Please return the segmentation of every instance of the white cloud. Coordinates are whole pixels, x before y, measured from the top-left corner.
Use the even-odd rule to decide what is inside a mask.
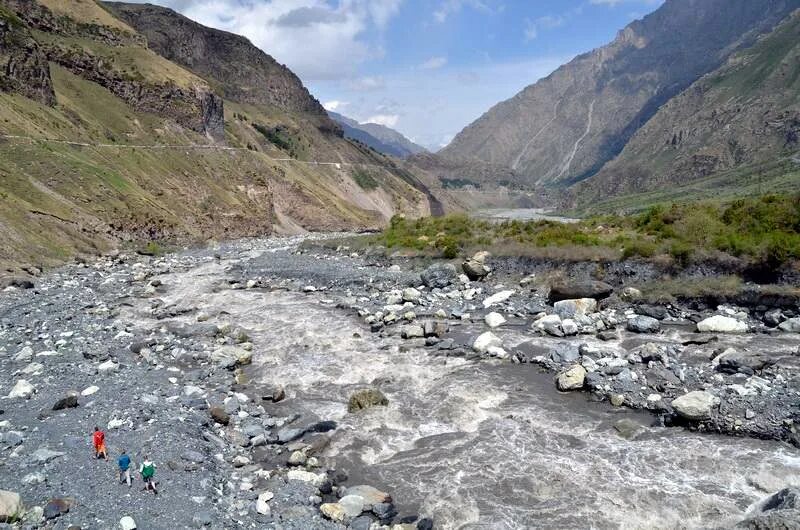
[[[481,11],[490,12],[493,10],[483,0],[443,0],[438,7],[433,13],[433,19],[442,24],[451,15],[457,13],[462,10],[463,7],[469,7]]]
[[[661,3],[664,0],[589,0],[589,3],[593,5],[607,6],[612,8],[624,3],[630,4],[635,3],[641,4],[649,6],[654,6]]]
[[[174,8],[186,16],[205,25],[243,35],[280,62],[286,64],[305,81],[348,78],[355,75],[359,65],[368,60],[382,56],[383,51],[374,35],[380,34],[398,10],[403,0],[343,0],[334,7],[324,0],[271,0],[253,1],[231,0],[154,0],[159,4]]]
[[[350,103],[337,100],[332,100],[323,103],[324,108],[329,111],[334,111],[341,110],[345,107]]]
[[[544,29],[551,29],[563,26],[567,19],[565,15],[554,16],[548,15],[534,19],[536,20],[525,19],[524,36],[524,40],[527,42],[536,39],[538,36],[540,31]]]
[[[362,122],[362,124],[371,123],[381,125],[388,127],[395,127],[399,120],[399,116],[395,114],[394,115],[382,114],[379,114],[371,116]]]
[[[420,68],[424,70],[434,70],[439,69],[443,67],[447,64],[447,58],[442,56],[436,56],[438,57],[433,57],[427,60],[420,65]]]
[[[379,76],[364,76],[366,77],[355,78],[347,80],[346,85],[348,89],[360,92],[365,92],[383,90],[386,86],[386,82],[384,78]]]

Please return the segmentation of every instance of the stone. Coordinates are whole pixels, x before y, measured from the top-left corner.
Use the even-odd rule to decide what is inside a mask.
[[[447,263],[438,263],[429,267],[423,272],[421,274],[421,279],[424,285],[430,289],[437,288],[442,289],[449,286],[457,281],[458,275],[454,265]]]
[[[185,450],[181,456],[182,459],[193,463],[201,463],[205,462],[206,458],[203,454],[198,451],[192,450]]]
[[[483,306],[485,309],[497,304],[501,303],[509,299],[516,291],[510,290],[504,290],[496,293],[486,298],[483,302]]]
[[[360,496],[347,493],[338,502],[343,508],[348,517],[353,518],[361,514],[364,510],[365,499]]]
[[[640,315],[637,315],[627,321],[626,328],[629,331],[635,333],[657,333],[660,329],[660,322],[656,319],[652,317]]]
[[[135,521],[132,517],[128,516],[123,516],[120,520],[119,524],[120,530],[136,530],[137,526]]]
[[[561,317],[556,314],[551,315],[546,315],[534,322],[534,327],[543,331],[550,335],[558,337],[564,336],[564,334],[561,326],[562,322]]]
[[[781,309],[777,308],[766,311],[763,318],[763,322],[768,326],[773,327],[777,327],[781,324],[784,319],[783,314]]]
[[[110,359],[97,366],[98,373],[105,374],[115,372],[118,370],[119,366],[117,363]]]
[[[308,459],[306,454],[302,451],[293,451],[288,460],[289,465],[297,466],[304,465]]]
[[[264,492],[258,496],[256,503],[256,510],[258,514],[265,515],[271,515],[271,508],[268,502],[272,497],[272,492]]]
[[[78,399],[77,395],[69,395],[57,401],[53,406],[52,410],[56,411],[65,409],[70,408],[74,408],[78,407]]]
[[[613,407],[620,407],[624,405],[625,401],[625,396],[622,394],[612,394],[610,397],[610,401]]]
[[[0,490],[0,523],[8,523],[13,521],[20,517],[24,512],[20,495],[18,493],[6,490]]]
[[[612,286],[604,282],[591,280],[570,282],[566,281],[557,282],[552,285],[548,297],[549,302],[553,303],[564,300],[587,298],[592,298],[596,300],[604,299],[610,296],[614,290]]]
[[[697,331],[705,333],[744,333],[748,331],[748,327],[746,323],[738,320],[734,318],[720,315],[716,315],[703,320],[697,323]]]
[[[12,358],[16,362],[25,363],[29,362],[33,359],[34,353],[33,349],[29,346],[25,346]]]
[[[209,408],[209,413],[212,419],[218,424],[227,426],[230,422],[230,416],[222,407],[217,406]]]
[[[402,291],[402,301],[406,302],[417,303],[420,299],[421,295],[420,291],[412,287],[408,287]]]
[[[44,511],[43,515],[46,520],[51,520],[69,512],[72,504],[72,500],[61,498],[53,498],[48,501],[44,507]]]
[[[38,449],[31,454],[31,456],[37,463],[41,464],[45,464],[51,461],[64,455],[64,453],[62,452],[53,451],[43,447]]]
[[[344,523],[347,518],[347,514],[344,507],[343,507],[338,503],[325,503],[320,506],[320,510],[324,516],[333,521],[339,523]]]
[[[34,394],[36,390],[34,386],[30,383],[23,379],[19,379],[16,383],[10,392],[7,397],[10,398],[17,398],[28,399]]]
[[[367,485],[357,485],[346,488],[345,495],[352,495],[360,497],[363,499],[365,505],[372,505],[380,503],[391,503],[392,499],[390,495],[371,486]]]
[[[751,375],[764,369],[764,368],[773,364],[773,360],[761,353],[739,352],[731,349],[731,350],[721,355],[716,359],[717,363],[717,371],[728,374],[743,373],[747,375]]]
[[[788,487],[777,492],[766,499],[762,504],[760,508],[762,512],[766,512],[774,510],[796,509],[800,509],[800,488],[794,487]]]
[[[90,386],[81,391],[80,395],[84,397],[87,397],[92,395],[96,393],[100,390],[99,387],[95,386]]]
[[[783,331],[793,333],[800,333],[800,317],[794,317],[796,318],[791,318],[779,324],[778,328]]]
[[[312,484],[318,487],[324,483],[327,477],[323,474],[319,474],[297,469],[294,469],[287,472],[287,480],[295,480]]]
[[[414,324],[412,325],[406,325],[402,327],[401,332],[401,337],[405,339],[421,338],[425,338],[425,331],[423,326]]]
[[[673,400],[671,404],[673,408],[680,416],[689,420],[700,421],[710,419],[714,408],[720,404],[719,398],[705,391],[694,391],[688,393]]]
[[[582,317],[588,314],[596,312],[597,308],[597,301],[592,298],[584,298],[580,299],[573,299],[557,301],[553,304],[555,312],[563,319],[573,319],[577,317]]]
[[[493,333],[491,332],[485,332],[477,337],[473,343],[473,350],[480,353],[486,353],[492,347],[502,348],[502,340]]]
[[[639,436],[644,430],[642,425],[628,418],[622,418],[614,423],[614,428],[621,437],[628,440],[632,440]]]
[[[625,287],[620,294],[620,298],[624,301],[628,302],[637,300],[642,298],[642,293],[640,290],[633,287]]]
[[[232,369],[236,367],[251,364],[252,360],[252,352],[246,350],[240,347],[226,345],[214,350],[211,355],[211,361],[217,365],[224,368]]]
[[[491,328],[496,328],[502,325],[507,322],[505,318],[500,314],[496,312],[491,312],[485,316],[484,320],[487,326]]]
[[[557,386],[559,390],[566,391],[575,390],[583,388],[587,372],[581,365],[575,365],[563,372],[557,377]]]
[[[574,320],[570,319],[564,319],[561,323],[561,330],[565,336],[570,336],[578,334],[579,328],[577,324]]]
[[[471,258],[466,260],[462,264],[462,269],[470,281],[477,281],[483,279],[492,271],[486,264]]]
[[[358,391],[351,395],[348,405],[348,412],[353,413],[362,410],[377,406],[386,406],[390,403],[382,392],[376,388],[366,388]]]

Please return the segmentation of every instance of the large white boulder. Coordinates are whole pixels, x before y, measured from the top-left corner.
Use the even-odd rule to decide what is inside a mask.
[[[723,333],[744,333],[748,331],[748,327],[746,323],[731,317],[716,315],[701,321],[697,325],[698,332]]]
[[[705,391],[694,391],[688,393],[673,400],[671,404],[674,410],[681,416],[687,419],[696,421],[710,419],[712,412],[720,403],[720,399],[712,394]]]
[[[19,379],[8,395],[8,398],[22,398],[26,399],[31,397],[36,391],[35,387],[30,383],[23,379]]]
[[[500,291],[490,296],[483,301],[484,308],[488,308],[499,303],[501,303],[509,299],[516,291],[510,290],[503,290],[505,291]]]
[[[559,301],[553,304],[555,312],[563,319],[573,318],[587,315],[588,314],[596,312],[597,308],[597,301],[592,298],[582,298],[580,299],[571,299]]]
[[[493,333],[489,331],[482,334],[476,338],[473,344],[473,349],[480,353],[487,353],[488,349],[493,347],[502,348],[502,340]]]
[[[491,312],[485,316],[484,320],[487,325],[491,328],[496,328],[502,325],[507,322],[505,318],[500,314],[496,312]]]

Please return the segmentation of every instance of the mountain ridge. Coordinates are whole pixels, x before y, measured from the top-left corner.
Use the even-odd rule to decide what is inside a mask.
[[[797,0],[724,1],[720,0],[668,0],[658,10],[620,31],[612,43],[577,57],[545,78],[527,87],[510,99],[496,105],[458,134],[454,140],[438,154],[444,158],[466,161],[475,159],[511,168],[523,175],[528,186],[567,186],[586,179],[621,152],[633,134],[653,116],[661,106],[702,76],[718,67],[735,51],[750,46],[758,35],[770,30],[800,4]]]
[[[333,111],[328,111],[329,116],[341,126],[345,137],[359,141],[372,148],[382,153],[402,158],[406,158],[417,154],[426,153],[427,149],[414,143],[399,132],[389,127],[373,123],[362,123]]]

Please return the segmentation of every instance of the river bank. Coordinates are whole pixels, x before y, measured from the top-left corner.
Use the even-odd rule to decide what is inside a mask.
[[[766,332],[753,313],[731,315],[759,334],[696,334],[680,307],[665,307],[660,332],[636,333],[617,328],[615,337],[599,336],[636,318],[626,308],[602,308],[540,327],[542,313],[553,315],[555,307],[533,280],[493,275],[468,283],[447,271],[448,284],[429,287],[431,275],[401,260],[392,263],[351,252],[299,249],[300,238],[243,241],[161,257],[118,256],[62,269],[37,279],[32,289],[10,289],[0,295],[0,393],[24,395],[2,400],[0,417],[2,489],[18,492],[26,508],[26,528],[114,528],[125,514],[143,528],[209,527],[328,528],[493,528],[560,527],[630,528],[725,527],[759,515],[761,501],[781,488],[796,485],[800,459],[791,444],[797,401],[793,348],[800,344],[794,333]],[[156,460],[161,490],[157,497],[115,483],[113,462],[94,461],[88,438],[95,423],[107,429],[112,457],[124,447],[137,463],[146,453]],[[708,420],[676,421],[672,399],[696,387],[720,399]],[[350,413],[349,397],[363,389],[379,389],[389,403]],[[765,363],[751,374],[732,352],[705,357],[718,348],[762,351]],[[554,378],[577,364],[585,370],[580,392],[561,392]],[[781,440],[763,441],[694,433],[697,429]],[[476,352],[474,342],[490,330],[499,340]],[[77,392],[77,406],[53,411],[53,405]],[[487,314],[498,313],[507,322],[490,329]],[[569,320],[588,334],[572,335]],[[716,369],[724,360],[736,373]],[[664,428],[653,417],[681,428]],[[785,308],[779,323],[792,320]]]

